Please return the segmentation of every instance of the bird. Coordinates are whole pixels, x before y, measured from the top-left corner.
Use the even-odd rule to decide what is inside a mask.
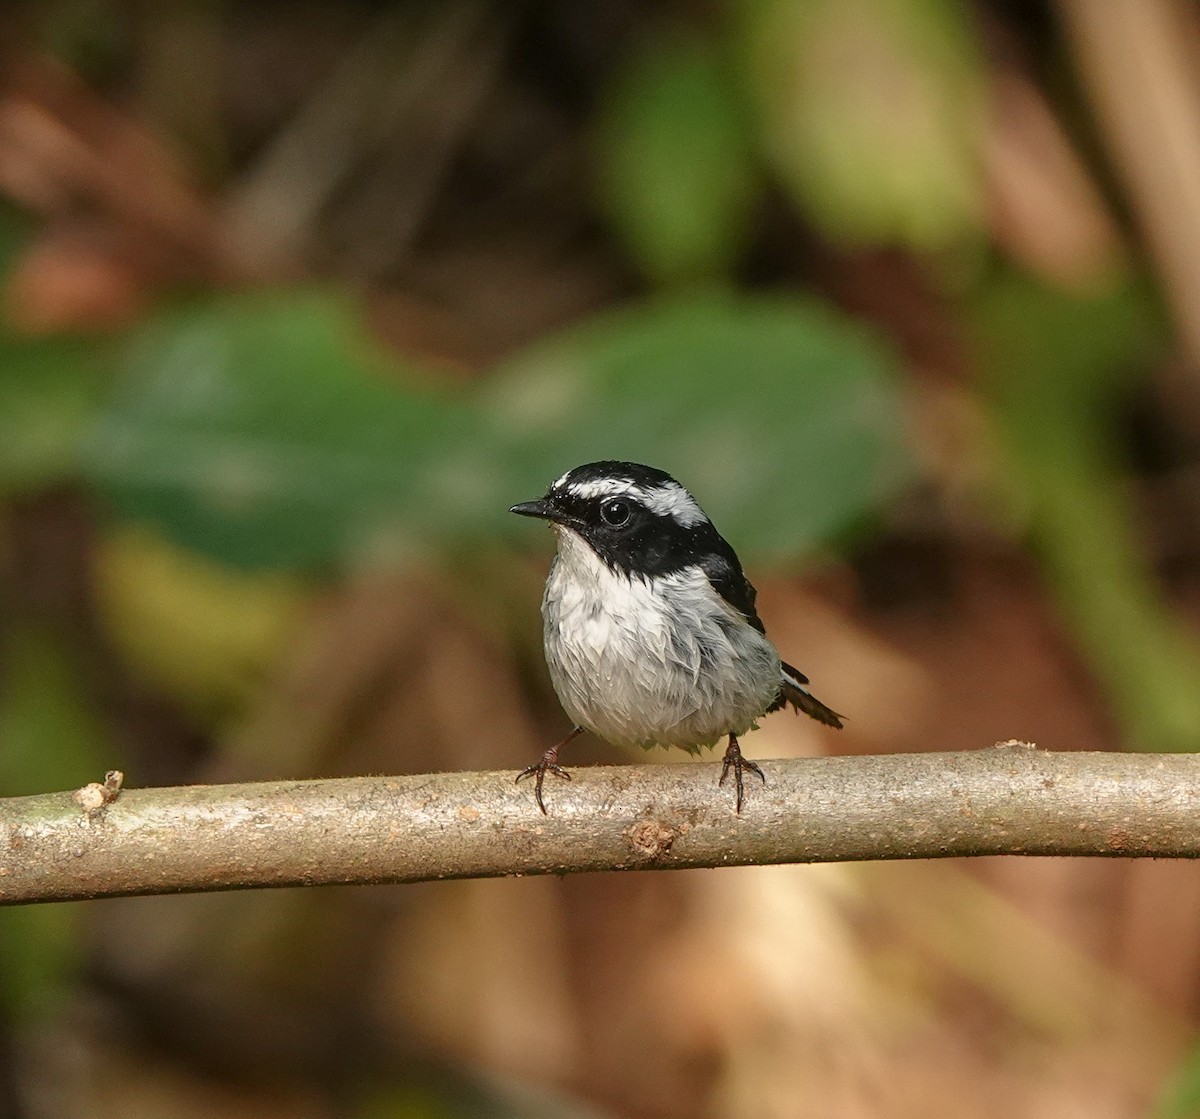
[[[511,513],[546,521],[557,536],[557,552],[550,568],[541,605],[545,654],[552,685],[574,729],[515,779],[534,778],[536,804],[546,814],[543,786],[547,773],[570,780],[559,759],[562,749],[585,730],[616,746],[678,747],[695,754],[728,738],[718,787],[734,772],[737,814],[743,809],[745,770],[767,782],[760,766],[742,756],[739,740],[764,715],[789,706],[827,726],[841,729],[843,717],[812,695],[807,677],[780,657],[755,609],[756,594],[735,552],[689,492],[666,471],[633,462],[609,460],[578,465],[554,481],[542,498],[513,505]]]

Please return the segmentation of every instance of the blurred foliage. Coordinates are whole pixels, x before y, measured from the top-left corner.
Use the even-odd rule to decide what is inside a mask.
[[[110,730],[88,699],[86,684],[76,663],[76,652],[63,636],[43,626],[29,624],[7,628],[2,651],[0,686],[0,796],[31,794],[101,779],[113,756]],[[35,906],[0,909],[0,1014],[19,1022],[49,1012],[75,975],[81,956],[81,910],[71,906]]]
[[[102,347],[95,341],[67,337],[25,338],[0,319],[0,499],[34,492],[78,475],[77,454],[81,435],[104,394]],[[0,279],[7,278],[17,257],[33,235],[33,226],[8,208],[0,207]]]
[[[731,0],[743,42],[743,81],[754,96],[767,154],[783,183],[807,216],[834,239],[908,246],[919,251],[941,248],[978,229],[982,206],[978,144],[984,104],[984,84],[979,51],[965,6],[952,0]]]
[[[1150,1113],[1150,1119],[1200,1119],[1200,1044],[1196,1044],[1187,1055]]]
[[[711,43],[695,37],[651,39],[614,76],[598,124],[597,179],[614,227],[648,277],[661,283],[727,277],[748,245],[749,221],[759,188],[748,118],[731,75]]]
[[[981,298],[978,313],[983,362],[1013,474],[1009,481],[1014,500],[1026,509],[1049,577],[1090,655],[1105,690],[1128,729],[1130,744],[1149,750],[1193,750],[1200,739],[1200,650],[1195,639],[1168,611],[1140,550],[1129,503],[1120,494],[1122,466],[1116,455],[1118,410],[1129,398],[1152,353],[1164,344],[1163,325],[1143,291],[1129,286],[1098,296],[1078,297],[1009,275],[996,282]]]
[[[561,469],[594,459],[613,458],[655,463],[684,478],[739,549],[760,558],[787,559],[845,530],[880,507],[909,476],[904,433],[895,421],[899,406],[893,360],[884,345],[851,320],[816,300],[781,295],[765,297],[700,295],[612,312],[544,341],[507,362],[483,388],[484,411],[504,449],[497,462],[512,461],[525,481],[524,495],[540,493]]]
[[[429,515],[422,507],[421,474],[435,466],[447,448],[470,441],[471,413],[416,382],[372,344],[345,300],[317,292],[287,291],[222,297],[196,302],[153,319],[137,332],[122,358],[122,388],[90,436],[85,453],[88,473],[118,512],[136,521],[160,524],[177,543],[234,564],[288,566],[323,565],[370,543],[373,536]]]
[[[0,330],[0,497],[30,493],[78,477],[78,450],[83,433],[93,418],[106,387],[102,375],[103,364],[93,344],[70,338],[25,340]]]
[[[608,457],[653,462],[685,480],[750,564],[783,564],[885,527],[884,598],[904,602],[909,555],[996,556],[1021,578],[1027,542],[1120,726],[1112,745],[1191,750],[1200,739],[1200,651],[1157,581],[1119,426],[1181,343],[1159,304],[1186,307],[1160,251],[1122,243],[1122,219],[1150,232],[1164,213],[1194,223],[1176,176],[1195,140],[1167,145],[1158,207],[1127,185],[1101,113],[1093,130],[1062,59],[1095,50],[1072,22],[1097,9],[938,0],[735,0],[693,7],[449,5],[123,5],[67,0],[25,7],[28,39],[57,55],[50,65],[20,41],[0,105],[0,190],[22,207],[0,203],[0,573],[0,796],[83,784],[131,757],[186,779],[233,771],[267,739],[270,765],[410,762],[397,738],[432,752],[473,722],[462,695],[463,666],[491,703],[487,745],[504,751],[534,723],[511,663],[459,618],[429,635],[445,604],[371,582],[395,568],[470,571],[475,587],[446,599],[462,612],[539,581],[540,565],[497,565],[498,542],[550,546],[506,510],[579,462]],[[578,1082],[593,1085],[639,1050],[652,1037],[645,1076],[690,1088],[710,1073],[761,1103],[760,1083],[818,1088],[832,1022],[843,1075],[898,1103],[920,1099],[909,1081],[962,1065],[961,1085],[1015,1055],[1013,1083],[1042,1077],[1038,1033],[1084,1050],[1105,1003],[1143,1051],[1132,1080],[1170,1049],[1141,1007],[998,912],[994,892],[929,868],[928,882],[883,866],[869,893],[892,898],[869,920],[823,908],[806,873],[597,886],[641,891],[625,911],[581,889],[511,915],[480,900],[429,951],[411,950],[406,902],[427,913],[447,895],[414,893],[310,935],[351,893],[307,895],[304,916],[263,920],[264,906],[156,909],[56,907],[0,911],[0,1019],[22,1026],[70,988],[91,925],[109,932],[114,998],[219,1041],[232,1005],[237,1043],[260,1033],[301,1068],[346,1038],[384,1066],[421,1030],[398,1017],[398,1047],[349,1019],[381,1020],[380,990],[461,957],[468,924],[500,959],[516,958],[588,1044]],[[907,617],[929,664],[886,644],[886,618],[828,606],[832,661],[857,694],[851,748],[886,744],[906,725],[921,748],[966,744],[938,718],[1001,657],[959,608],[956,574],[924,573],[945,615]],[[445,1036],[473,1017],[454,1060],[555,1059],[511,1028],[519,1009],[479,965],[480,999],[443,1005]],[[339,1090],[360,1115],[508,1114],[504,1105],[372,1068],[371,1080]],[[336,991],[335,1001],[268,1029],[272,970]],[[886,1008],[863,960],[877,950],[929,989]],[[1200,1115],[1200,1061],[1189,1057],[1155,1116]],[[999,698],[1013,731],[1069,725],[1016,690]],[[597,927],[643,928],[658,899],[674,934],[613,950]],[[1140,877],[1146,895],[1121,898],[1159,937],[1161,912],[1177,901]],[[1156,121],[1190,121],[1162,105],[1192,87],[1160,56]],[[587,1021],[589,988],[625,990],[615,1023]],[[837,569],[846,602],[871,603],[869,563]],[[583,983],[556,955],[561,924],[593,974]],[[362,944],[391,934],[401,963],[389,978]],[[1085,1095],[1084,1077],[1064,1059],[1052,1092]],[[980,468],[982,432],[996,433],[1004,463]],[[1195,422],[1181,393],[1177,420],[1195,459]],[[1129,274],[1103,292],[1092,282],[1118,260]],[[1055,916],[1068,928],[1080,907],[1075,883]],[[999,492],[1011,511],[998,543],[991,513]],[[302,668],[272,693],[268,685],[290,655]],[[1077,720],[1091,735],[1097,711],[1074,695]],[[968,260],[951,298],[942,264]],[[1103,951],[1138,926],[1122,912]],[[930,438],[913,460],[907,417]],[[405,735],[427,715],[452,731]],[[548,1097],[546,1115],[583,1113]],[[1141,89],[1112,98],[1132,114]],[[111,691],[92,699],[93,668]]]
[[[9,1020],[23,1027],[53,1012],[76,980],[83,960],[83,909],[79,906],[44,905],[0,908],[0,953],[5,965],[0,971],[0,1012]]]
[[[31,624],[7,629],[3,649],[3,677],[0,681],[0,787],[6,795],[30,794],[66,785],[81,785],[100,778],[111,765],[112,745],[109,729],[88,700],[84,681],[76,664],[77,651],[61,635],[45,627]]]
[[[562,471],[590,458],[621,457],[661,464],[687,478],[746,550],[783,557],[813,545],[876,510],[906,477],[891,360],[853,321],[810,299],[702,296],[611,313],[542,342],[504,363],[476,393],[450,397],[380,358],[340,300],[315,293],[284,292],[195,303],[148,325],[131,345],[120,392],[91,435],[86,453],[88,474],[123,517],[158,525],[174,542],[234,565],[324,566],[366,555],[423,555],[433,540],[482,543],[517,530],[506,508],[543,490]]]
[[[453,1084],[437,1083],[408,1083],[376,1087],[357,1103],[352,1119],[605,1119],[604,1114],[579,1102],[547,1090],[539,1090],[514,1092],[511,1086],[459,1081]]]
[[[119,67],[133,45],[129,13],[109,0],[55,0],[55,2],[37,5],[36,35],[40,46],[87,76],[100,80],[111,76]]]
[[[182,549],[140,527],[126,527],[110,533],[98,546],[94,567],[96,606],[115,645],[140,677],[199,715],[218,716],[240,711],[253,698],[302,629],[310,603],[310,593],[301,580],[286,571],[246,572],[217,563],[195,552]]]

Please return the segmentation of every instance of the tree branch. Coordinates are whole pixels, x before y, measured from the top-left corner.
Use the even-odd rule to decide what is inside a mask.
[[[590,871],[1007,854],[1190,857],[1200,856],[1200,755],[1051,753],[1010,744],[974,752],[821,758],[765,762],[766,788],[753,781],[742,816],[735,815],[731,788],[718,789],[715,765],[667,765],[577,768],[572,782],[547,779],[548,817],[538,811],[528,786],[513,784],[513,773],[464,773],[125,790],[113,796],[63,793],[0,800],[0,904],[248,887],[387,882]]]

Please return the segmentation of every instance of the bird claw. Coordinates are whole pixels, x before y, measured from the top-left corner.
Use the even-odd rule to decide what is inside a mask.
[[[564,768],[558,764],[558,751],[564,743],[559,744],[546,751],[538,762],[523,769],[515,779],[516,784],[529,777],[535,777],[535,799],[543,814],[548,814],[543,798],[543,786],[545,775],[548,771],[561,779],[571,780],[571,774]]]
[[[743,757],[735,737],[731,734],[729,744],[724,756],[721,776],[717,785],[723,786],[731,768],[735,775],[736,801],[736,813],[740,815],[744,798],[743,770],[748,770],[757,775],[765,786],[766,782],[765,775],[759,765],[753,761]]]

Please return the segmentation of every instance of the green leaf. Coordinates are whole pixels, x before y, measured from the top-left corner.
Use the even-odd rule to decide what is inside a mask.
[[[757,186],[745,115],[713,45],[694,38],[658,39],[646,44],[615,73],[599,121],[599,186],[608,214],[643,271],[662,284],[720,276],[735,265],[745,244]]]
[[[422,471],[440,458],[441,448],[470,440],[473,412],[414,384],[411,372],[384,358],[346,303],[319,292],[285,292],[223,297],[185,307],[147,325],[135,339],[126,358],[126,379],[120,394],[91,435],[86,458],[89,474],[120,514],[160,525],[176,542],[237,565],[310,567],[377,545],[381,537],[404,538],[431,513]]]
[[[736,547],[777,559],[787,558],[843,530],[882,504],[909,476],[892,361],[884,347],[854,322],[817,301],[795,297],[749,298],[713,295],[657,303],[608,314],[533,347],[502,367],[485,394],[495,442],[530,482],[518,497],[533,497],[564,470],[592,459],[614,458],[641,461],[667,469],[690,487]]]
[[[742,545],[783,556],[828,537],[875,508],[906,476],[896,395],[886,351],[856,324],[813,300],[698,296],[601,316],[533,347],[498,369],[480,391],[437,395],[374,353],[341,304],[315,294],[280,293],[194,305],[145,330],[131,356],[129,380],[89,442],[88,468],[117,511],[156,525],[173,541],[230,563],[305,567],[344,560],[368,548],[392,556],[436,544],[486,544],[505,534],[527,538],[529,526],[506,513],[511,503],[542,493],[551,479],[590,457],[638,458],[676,472],[707,501]]]
[[[979,231],[982,208],[977,142],[982,130],[986,73],[963,5],[954,0],[744,0],[733,5],[739,14],[744,79],[755,100],[766,155],[800,208],[833,238],[862,243],[898,244],[922,250],[941,249]]]

